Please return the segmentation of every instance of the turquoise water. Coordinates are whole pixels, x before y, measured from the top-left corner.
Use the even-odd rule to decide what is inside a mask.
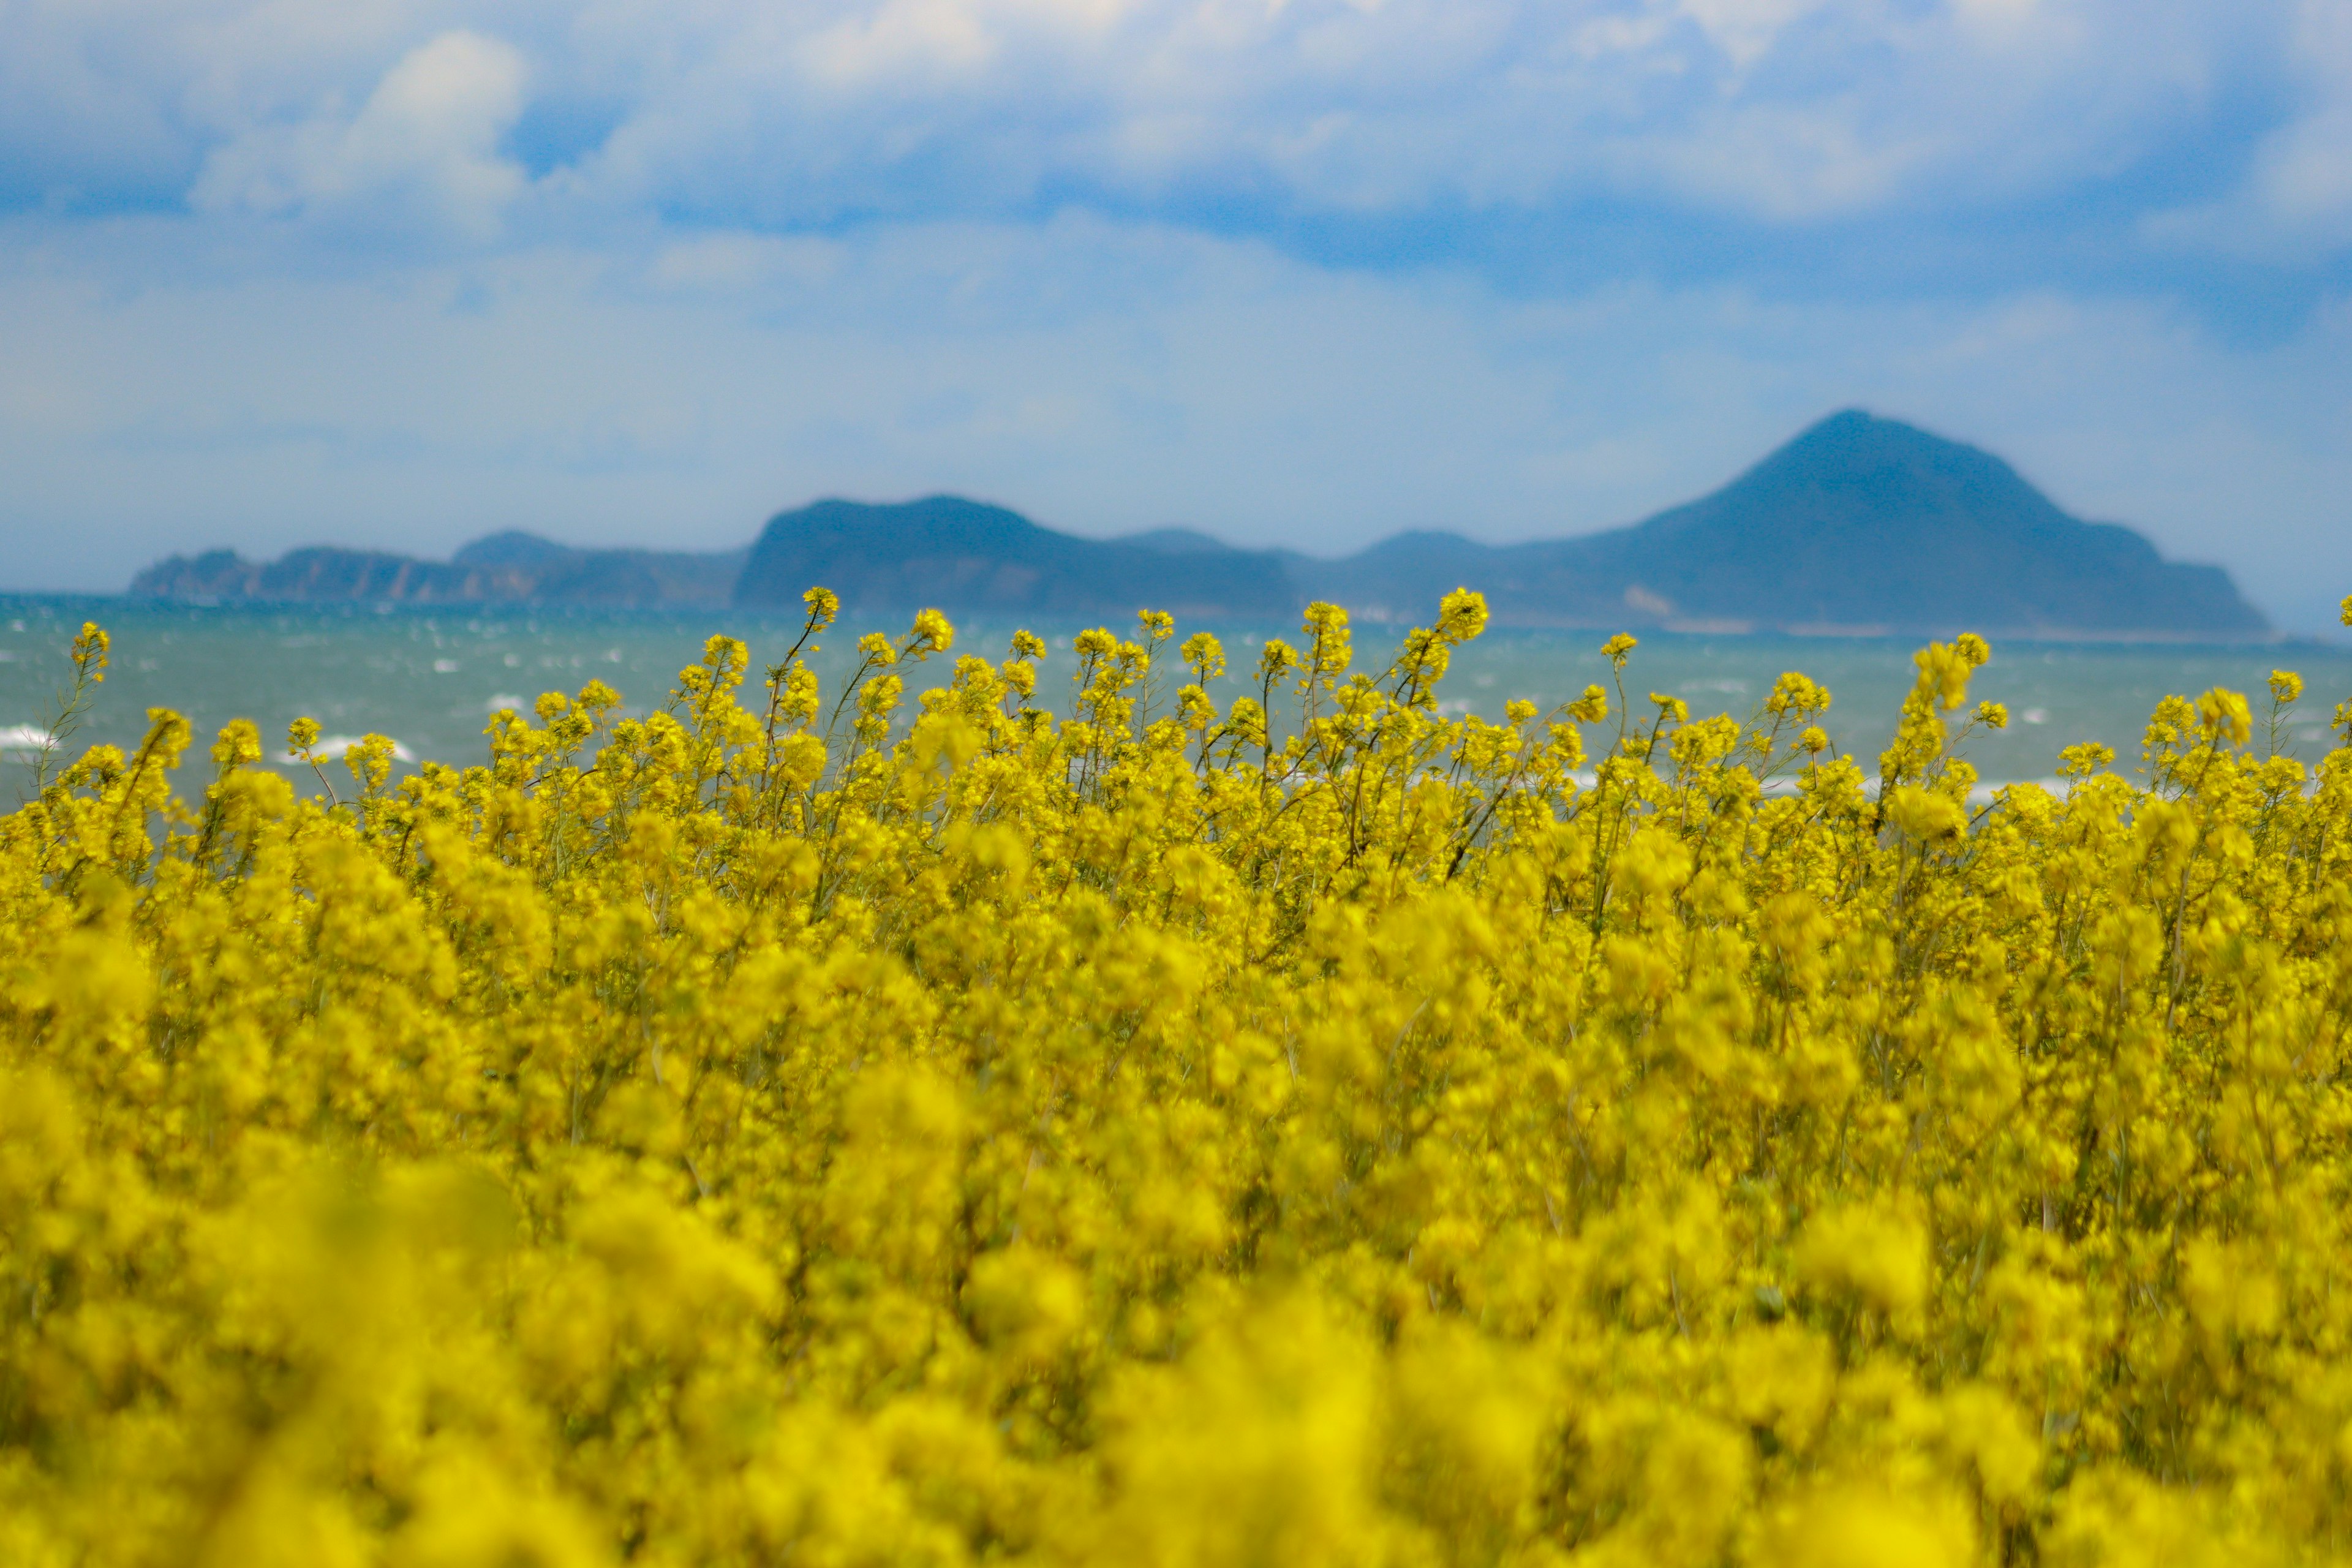
[[[467,763],[485,756],[484,726],[491,710],[601,678],[640,712],[657,703],[714,630],[744,637],[757,660],[781,658],[798,623],[741,613],[197,607],[116,599],[0,596],[0,806],[22,794],[26,741],[45,725],[68,671],[65,647],[83,619],[96,619],[113,634],[113,668],[79,742],[135,743],[149,706],[170,706],[191,718],[202,742],[231,717],[252,718],[274,743],[297,714],[315,716],[329,737],[380,732],[397,740],[405,756]],[[1973,693],[2010,706],[2011,729],[1973,740],[1968,752],[1989,782],[2048,777],[2063,745],[2096,739],[2133,763],[2148,710],[2166,693],[2194,695],[2218,684],[2250,693],[2260,715],[2272,668],[2295,668],[2308,682],[2286,743],[2308,761],[2326,751],[2328,710],[2352,691],[2352,650],[2311,643],[2264,647],[2014,643],[1998,645]],[[1911,641],[1657,634],[1644,637],[1625,676],[1628,691],[1677,694],[1696,715],[1752,712],[1781,670],[1801,669],[1835,693],[1827,725],[1840,748],[1870,757],[1885,743],[1912,673]],[[1523,697],[1548,708],[1609,677],[1593,633],[1496,631],[1461,651],[1442,693],[1450,710],[1500,718],[1505,701]],[[1075,626],[1037,625],[1053,647],[1041,671],[1040,700],[1066,700]],[[1245,670],[1265,636],[1297,637],[1295,626],[1214,626],[1234,667]],[[1012,625],[961,625],[956,650],[1002,658]],[[837,678],[857,632],[898,627],[858,624],[835,628],[817,663],[822,677]],[[1400,627],[1357,626],[1359,664],[1383,665]],[[935,658],[914,684],[945,679],[952,659]],[[1243,689],[1229,679],[1221,702]]]

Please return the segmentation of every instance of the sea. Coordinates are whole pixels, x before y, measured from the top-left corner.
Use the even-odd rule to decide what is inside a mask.
[[[70,676],[67,646],[85,620],[104,626],[112,637],[112,667],[71,747],[136,744],[151,707],[178,710],[197,731],[190,768],[205,768],[201,749],[226,721],[252,719],[272,746],[271,764],[308,781],[279,751],[289,721],[315,717],[335,755],[345,742],[373,731],[393,738],[404,767],[426,758],[460,765],[486,759],[485,727],[493,712],[601,679],[638,714],[660,706],[713,632],[744,638],[757,665],[781,658],[799,631],[798,618],[743,612],[367,605],[197,605],[109,597],[0,595],[0,809],[26,794],[32,762]],[[2136,767],[2148,712],[2167,693],[2193,697],[2216,686],[2248,693],[2263,731],[2272,670],[2290,668],[2304,676],[2306,695],[2285,717],[2279,747],[2315,763],[2329,748],[2332,707],[2352,694],[2352,648],[2313,641],[2229,646],[2019,640],[1998,641],[1970,695],[2007,705],[2010,728],[1971,736],[1964,750],[1987,786],[2053,776],[2063,747],[2092,740],[2114,748],[2119,771]],[[1830,688],[1834,700],[1825,722],[1836,747],[1874,765],[1913,679],[1916,639],[1644,633],[1622,679],[1636,704],[1654,692],[1684,699],[1694,716],[1754,714],[1781,672],[1798,670]],[[1459,651],[1440,693],[1445,710],[1501,720],[1507,701],[1521,698],[1547,710],[1611,679],[1599,632],[1496,629]],[[1301,640],[1296,626],[1208,624],[1203,627],[1220,636],[1234,670],[1213,694],[1228,702],[1267,637]],[[1037,694],[1045,706],[1067,707],[1077,625],[1034,624],[1049,647]],[[847,673],[858,633],[904,627],[852,618],[824,636],[814,664],[829,689]],[[958,626],[954,653],[1005,658],[1013,623],[978,620]],[[1381,669],[1403,627],[1359,623],[1353,630],[1359,668]],[[908,681],[915,690],[950,678],[953,658],[934,658]]]

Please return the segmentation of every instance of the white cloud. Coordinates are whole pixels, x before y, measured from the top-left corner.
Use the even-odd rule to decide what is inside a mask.
[[[1908,175],[1937,162],[1944,149],[1930,142],[1906,142],[1891,132],[1865,134],[1845,113],[1811,107],[1769,105],[1726,112],[1706,120],[1699,132],[1676,138],[1625,139],[1612,149],[1630,177],[1648,174],[1708,205],[1732,208],[1772,219],[1795,220],[1855,212],[1900,192]]]
[[[1004,212],[1072,184],[1147,201],[1168,190],[1228,191],[1344,211],[1410,210],[1429,204],[1541,207],[1593,197],[1659,201],[1775,221],[1873,211],[1896,202],[1990,204],[2108,178],[2182,130],[2224,74],[2287,47],[2285,30],[2224,16],[2204,0],[1976,0],[1901,6],[1873,0],[1395,0],[1372,7],[1332,0],[1133,0],[1097,7],[1020,0],[855,0],[747,15],[716,5],[682,31],[653,26],[635,9],[612,11],[566,46],[584,58],[658,60],[630,81],[633,105],[608,157],[586,160],[586,184],[796,221],[847,211]]]
[[[836,273],[847,251],[839,242],[806,237],[783,237],[738,232],[715,232],[697,235],[663,247],[655,258],[648,273],[656,285],[677,289],[725,291],[748,289],[783,278],[820,283]]]
[[[1737,68],[1746,68],[1765,57],[1784,28],[1823,8],[1829,0],[1680,0],[1679,10],[1698,24]]]
[[[976,7],[958,0],[889,0],[866,16],[847,17],[815,34],[803,44],[801,56],[810,74],[822,81],[846,88],[878,81],[904,82],[908,79],[969,74],[988,65],[996,53],[997,40]]]
[[[191,195],[200,211],[247,211],[274,216],[310,211],[382,216],[387,201],[398,217],[452,223],[467,232],[486,233],[528,183],[521,166],[499,153],[499,142],[524,109],[525,60],[512,46],[476,33],[453,29],[413,48],[386,71],[358,111],[347,115],[331,96],[312,117],[296,123],[256,127],[209,154]]]
[[[93,4],[10,14],[11,47],[0,52],[0,163],[51,191],[89,194],[110,179],[147,197],[174,167],[195,171],[199,204],[286,213],[352,205],[350,193],[403,187],[478,225],[521,181],[498,147],[521,111],[525,59],[534,97],[602,127],[552,149],[571,172],[548,190],[589,215],[693,211],[797,225],[857,213],[1008,216],[1073,191],[1105,191],[1125,205],[1230,195],[1354,212],[1470,205],[1543,207],[1591,198],[1662,202],[1778,222],[1916,203],[1993,204],[2107,179],[2184,132],[2216,94],[2260,92],[2332,26],[2335,0],[2307,0],[2305,14],[2174,0],[613,0],[585,9],[545,0],[169,0]],[[2306,157],[2290,134],[2265,175],[2292,195],[2328,174],[2327,142]]]
[[[2282,122],[2257,146],[2245,182],[2219,199],[2147,214],[2142,230],[2158,242],[2292,264],[2352,247],[2352,9],[2335,0],[2301,0],[2288,34],[2284,73],[2300,88]]]
[[[2260,202],[2279,223],[2296,229],[2322,228],[2339,243],[2352,237],[2352,11],[2332,0],[2304,0],[2297,35],[2298,57],[2311,92],[2307,112],[2272,136],[2256,162],[2254,187]]]

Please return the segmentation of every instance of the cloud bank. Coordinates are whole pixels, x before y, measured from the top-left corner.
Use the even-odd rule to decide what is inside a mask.
[[[2274,614],[2307,626],[2352,578],[2342,497],[2352,493],[2352,29],[2340,5],[2032,0],[858,0],[848,3],[188,0],[65,6],[0,4],[0,431],[23,585],[114,586],[160,549],[352,540],[432,549],[509,523],[579,539],[740,541],[765,512],[822,492],[977,491],[1091,532],[1170,521],[1332,551],[1398,526],[1451,526],[1494,538],[1609,525],[1706,488],[1815,415],[1857,401],[2003,450],[2074,508],[2140,524],[2178,553],[2226,562]]]

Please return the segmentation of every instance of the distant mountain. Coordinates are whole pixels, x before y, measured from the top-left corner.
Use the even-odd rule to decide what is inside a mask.
[[[428,604],[489,603],[557,603],[641,607],[666,605],[718,607],[728,603],[748,551],[704,553],[571,548],[518,531],[474,541],[444,563],[391,553],[322,547],[299,549],[270,562],[250,562],[227,550],[169,558],[140,573],[129,589],[135,595],[184,599],[292,601],[349,601]]]
[[[1433,614],[1439,595],[1456,582],[1483,585],[1497,620],[1517,624],[1931,632],[1969,628],[2010,634],[2259,637],[2269,628],[2221,567],[2168,563],[2134,531],[2070,518],[1997,457],[1899,423],[1851,409],[1821,421],[1718,491],[1624,529],[1557,541],[1490,547],[1450,533],[1400,534],[1341,562],[1289,559],[1301,591],[1415,619]]]
[[[734,603],[746,607],[796,606],[804,589],[821,584],[840,595],[846,608],[867,611],[932,606],[977,612],[1098,618],[1125,617],[1146,606],[1184,616],[1289,616],[1301,603],[1278,554],[1237,550],[1207,537],[1171,530],[1122,541],[1089,540],[1049,531],[1006,509],[940,495],[894,506],[829,500],[776,516],[762,530],[735,589]]]
[[[578,549],[559,545],[530,533],[509,531],[475,541],[454,553],[453,566],[508,572],[529,578],[530,601],[625,605],[719,606],[728,603],[750,551],[744,548],[711,552],[662,552],[636,549]]]
[[[1165,527],[1116,537],[1113,542],[1130,545],[1165,554],[1183,555],[1213,554],[1233,550],[1233,546],[1211,534],[1180,527]]]
[[[181,598],[555,603],[793,609],[806,587],[824,584],[857,613],[896,612],[923,606],[1045,619],[1118,621],[1147,606],[1193,618],[1288,619],[1310,598],[1332,599],[1367,620],[1426,620],[1455,585],[1482,589],[1498,625],[1664,628],[2231,638],[2263,637],[2269,628],[2221,567],[2169,563],[2131,529],[2071,518],[1995,456],[1852,409],[1821,421],[1716,492],[1622,530],[1496,547],[1447,531],[1402,532],[1343,560],[1236,548],[1204,533],[1171,527],[1105,541],[1049,531],[1009,510],[946,495],[887,506],[829,499],[772,518],[749,550],[709,553],[572,549],[520,531],[489,535],[442,563],[377,552],[311,548],[256,563],[225,551],[167,560],[139,574],[132,593]]]

